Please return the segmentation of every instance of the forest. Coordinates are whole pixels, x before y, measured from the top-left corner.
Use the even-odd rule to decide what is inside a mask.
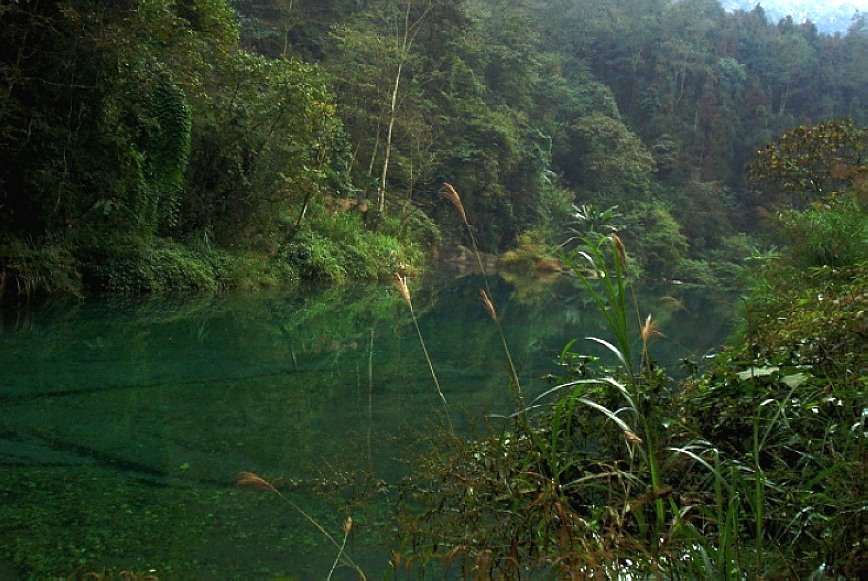
[[[635,266],[655,277],[728,284],[738,265],[770,243],[762,240],[764,218],[775,212],[776,200],[746,179],[745,167],[759,149],[795,127],[846,118],[864,127],[868,97],[868,36],[859,18],[846,35],[821,35],[811,23],[768,23],[762,9],[726,13],[715,0],[597,0],[225,1],[221,0],[100,2],[29,0],[2,4],[0,132],[0,268],[5,298],[96,292],[131,294],[261,287],[308,279],[336,281],[418,271],[435,248],[461,242],[462,227],[440,195],[446,180],[459,190],[482,250],[497,253],[519,248],[532,256],[594,229],[615,227],[634,249]]]
[[[811,22],[769,21],[762,8],[726,12],[717,0],[469,0],[16,0],[0,3],[0,291],[4,310],[51,297],[170,295],[288,287],[303,281],[393,280],[390,300],[406,303],[427,363],[445,423],[402,487],[391,573],[448,572],[470,579],[597,575],[603,578],[865,578],[866,570],[865,446],[866,326],[868,31],[864,17],[855,18],[847,34],[822,35]],[[414,282],[444,250],[463,245],[480,266],[499,256],[498,267],[533,273],[555,270],[574,280],[607,325],[608,335],[591,338],[615,363],[599,363],[569,343],[557,357],[561,373],[543,393],[526,399],[487,279],[479,303],[499,334],[509,378],[504,394],[514,409],[497,431],[468,439],[456,433],[411,300]],[[632,284],[639,279],[743,289],[737,328],[726,346],[702,366],[688,360],[678,373],[655,362],[656,317],[641,311]],[[237,484],[283,495],[281,483],[244,471]],[[347,519],[335,563],[364,574],[344,550],[353,523]],[[29,557],[0,553],[26,570]]]

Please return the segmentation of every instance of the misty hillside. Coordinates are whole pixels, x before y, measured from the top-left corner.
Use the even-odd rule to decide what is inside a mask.
[[[859,9],[856,2],[845,0],[824,1],[816,0],[767,0],[760,2],[756,0],[721,0],[721,4],[728,10],[753,10],[757,5],[761,5],[770,21],[774,23],[790,15],[797,24],[809,20],[815,24],[820,32],[831,34],[837,32],[844,34],[854,22],[854,18],[859,14],[865,12]]]

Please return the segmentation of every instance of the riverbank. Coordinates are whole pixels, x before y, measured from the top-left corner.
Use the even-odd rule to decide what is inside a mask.
[[[0,298],[8,302],[27,302],[51,296],[119,295],[126,296],[172,294],[211,293],[229,290],[253,290],[278,287],[292,288],[305,281],[338,284],[352,280],[387,279],[394,271],[415,273],[423,271],[429,246],[437,237],[437,230],[409,230],[401,224],[400,217],[382,218],[377,228],[370,228],[362,215],[354,212],[340,212],[323,207],[309,211],[315,220],[268,243],[252,241],[243,248],[219,248],[206,238],[180,242],[168,237],[142,238],[123,236],[94,239],[72,238],[44,244],[30,244],[15,238],[0,239]]]

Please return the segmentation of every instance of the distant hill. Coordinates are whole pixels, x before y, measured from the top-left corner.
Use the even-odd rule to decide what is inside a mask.
[[[866,15],[864,0],[855,1],[851,0],[721,0],[721,4],[728,10],[752,10],[760,3],[770,21],[777,22],[789,14],[797,24],[810,19],[821,32],[832,34],[836,32],[846,33],[852,24],[855,16],[859,14]]]

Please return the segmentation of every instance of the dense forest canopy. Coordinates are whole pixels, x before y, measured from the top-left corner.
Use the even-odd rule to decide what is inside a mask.
[[[498,252],[528,239],[562,243],[576,218],[611,207],[641,266],[660,275],[703,280],[713,264],[736,261],[750,252],[759,207],[772,204],[745,181],[745,166],[766,143],[797,126],[846,117],[862,128],[868,115],[868,33],[858,20],[846,35],[821,35],[812,23],[769,22],[762,8],[727,13],[716,0],[228,0],[96,2],[92,0],[22,0],[0,4],[0,263],[7,292],[74,289],[81,285],[124,292],[237,285],[241,279],[263,275],[332,278],[381,275],[418,259],[418,248],[460,240],[461,226],[439,196],[442,181],[459,189],[482,248]]]

